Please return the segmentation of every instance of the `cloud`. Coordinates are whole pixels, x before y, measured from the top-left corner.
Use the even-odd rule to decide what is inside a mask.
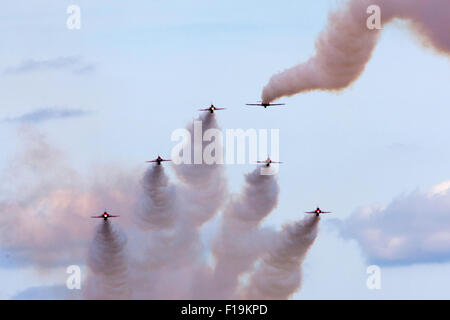
[[[3,122],[20,122],[37,123],[55,119],[63,119],[84,116],[90,113],[86,111],[81,109],[74,109],[64,108],[53,107],[49,108],[43,108],[15,117],[10,117],[3,119]]]
[[[353,212],[349,218],[338,223],[341,234],[344,238],[355,239],[360,245],[371,262],[382,265],[404,265],[417,263],[450,262],[450,180],[433,187],[427,192],[416,191],[396,198],[387,206],[373,205],[359,208]]]
[[[32,72],[52,70],[67,70],[72,72],[76,74],[83,74],[92,72],[96,69],[94,64],[85,62],[81,56],[66,56],[43,60],[30,59],[22,61],[19,65],[7,68],[4,70],[4,74],[13,74],[13,75],[30,73]]]

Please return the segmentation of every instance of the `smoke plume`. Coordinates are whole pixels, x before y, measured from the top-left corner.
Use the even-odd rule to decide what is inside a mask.
[[[214,281],[211,282],[216,285],[216,289],[211,291],[221,295],[216,298],[224,298],[232,296],[237,287],[239,278],[244,272],[251,269],[255,261],[264,251],[268,247],[275,232],[269,229],[257,228],[262,220],[273,211],[278,202],[279,186],[275,175],[261,175],[259,166],[251,173],[246,175],[245,186],[240,196],[233,197],[225,208],[220,232],[216,239],[213,251],[215,258]]]
[[[169,180],[162,165],[155,165],[148,168],[143,179],[142,184],[143,193],[141,197],[140,208],[138,211],[139,218],[138,222],[141,228],[147,229],[148,228],[160,229],[172,227],[176,218],[176,191],[174,186],[169,184]]]
[[[267,103],[284,96],[288,96],[312,90],[339,90],[347,87],[360,76],[369,60],[376,45],[380,30],[367,28],[367,8],[372,5],[379,5],[381,12],[382,26],[397,18],[405,19],[409,21],[413,29],[421,38],[423,44],[445,54],[450,54],[450,21],[448,17],[450,10],[450,2],[446,0],[350,0],[342,7],[329,15],[327,27],[320,34],[316,42],[316,54],[305,62],[272,76],[267,85],[263,88],[262,101]]]
[[[263,260],[256,270],[251,276],[248,284],[243,290],[243,298],[250,299],[287,299],[301,286],[301,271],[300,266],[308,250],[316,238],[318,230],[317,228],[320,217],[305,217],[303,220],[293,224],[285,226],[279,236],[277,243]]]
[[[191,164],[181,164],[173,166],[175,172],[182,184],[181,197],[186,202],[190,204],[183,209],[187,211],[185,215],[189,217],[190,223],[199,226],[210,219],[221,209],[227,194],[227,187],[226,180],[224,176],[224,166],[216,163],[212,164],[201,163],[196,165],[194,159],[197,149],[203,152],[209,143],[203,140],[203,137],[198,137],[193,124],[189,124],[186,129],[191,134]],[[197,121],[201,121],[203,134],[210,129],[217,129],[219,128],[214,114],[208,112],[202,115]],[[221,141],[216,141],[217,149],[222,148]]]
[[[134,189],[130,185],[130,176],[123,177],[120,170],[114,169],[112,174],[103,166],[99,179],[90,177],[88,182],[75,170],[71,168],[62,152],[50,144],[44,136],[31,127],[21,126],[18,134],[23,144],[6,167],[0,178],[0,245],[16,263],[27,265],[32,262],[38,269],[54,266],[77,264],[84,262],[93,226],[89,217],[107,206],[115,207],[119,212],[123,208],[129,208],[133,200]]]
[[[165,175],[162,166],[156,165],[148,169],[143,181],[144,193],[144,209],[139,217],[149,226],[149,231],[142,235],[140,242],[145,244],[146,258],[139,258],[135,265],[137,269],[135,282],[137,287],[142,283],[152,283],[151,287],[147,286],[144,290],[138,290],[137,297],[142,298],[185,298],[192,297],[191,282],[184,280],[192,278],[192,274],[197,272],[203,263],[203,245],[200,239],[200,229],[203,224],[214,217],[220,210],[227,197],[227,188],[223,165],[199,163],[200,164],[183,164],[172,166],[180,183],[173,186],[168,186],[168,179]],[[196,149],[203,150],[208,143],[197,139],[193,123],[185,127],[191,136],[190,147],[192,158]],[[206,113],[196,120],[201,122],[203,133],[209,129],[218,129],[218,125],[213,114]],[[178,289],[175,293],[168,284],[178,285]],[[217,148],[222,148],[221,141],[217,141]],[[146,273],[143,279],[140,275],[144,269]],[[181,289],[183,282],[185,289]]]
[[[89,253],[87,264],[91,273],[88,278],[85,291],[85,297],[88,299],[127,299],[131,297],[131,291],[128,285],[128,268],[126,254],[126,237],[117,227],[113,226],[110,221],[104,221],[98,227],[91,247]]]
[[[308,249],[302,236],[285,228],[282,232],[260,225],[264,218],[274,211],[278,202],[279,187],[276,175],[261,175],[259,167],[246,175],[243,190],[238,194],[229,195],[223,165],[202,163],[168,166],[154,164],[145,170],[140,181],[131,174],[125,175],[113,167],[102,174],[98,169],[94,180],[85,179],[66,163],[61,153],[50,146],[43,137],[34,133],[26,137],[25,152],[20,153],[4,180],[11,184],[2,188],[11,190],[0,199],[0,217],[3,227],[0,234],[0,246],[27,263],[42,269],[86,263],[88,274],[82,285],[84,299],[175,299],[246,298],[243,294],[249,284],[243,281],[246,275],[255,273],[255,264],[264,257],[279,250],[285,259],[297,261],[289,271],[294,275]],[[214,113],[200,116],[203,131],[219,129]],[[202,230],[210,232],[211,224],[205,224],[221,214],[217,231],[208,241],[202,238]],[[106,221],[88,218],[106,208],[121,217]],[[194,127],[190,124],[186,130],[192,134],[191,151],[199,147],[203,150],[211,143],[194,138]],[[172,182],[167,173],[169,169],[174,169],[175,177]],[[288,297],[298,286],[297,282],[283,297]],[[285,285],[272,278],[271,283],[280,286]],[[216,148],[222,148],[221,141],[216,141]],[[280,242],[291,242],[287,249]],[[312,232],[299,228],[300,232]]]

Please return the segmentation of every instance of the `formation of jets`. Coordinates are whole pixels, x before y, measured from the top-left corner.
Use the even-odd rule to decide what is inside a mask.
[[[283,103],[269,103],[261,101],[258,101],[258,103],[248,103],[245,105],[250,106],[260,106],[266,108],[269,106],[279,106],[286,105]],[[197,110],[200,111],[206,111],[212,113],[214,113],[214,111],[221,110],[226,110],[226,108],[218,108],[213,105],[215,104],[211,104],[209,108],[199,109]]]
[[[261,101],[258,103],[250,103],[245,105],[250,106],[260,106],[266,108],[269,106],[279,106],[286,105],[283,103],[266,103]],[[279,164],[283,163],[271,160],[269,155],[266,160],[262,161],[256,161],[256,163],[264,164],[266,167],[270,167],[272,163]],[[93,216],[90,218],[103,218],[105,222],[110,218],[120,217],[117,215],[110,215],[106,211],[101,215],[97,216]],[[226,108],[218,108],[211,104],[209,108],[199,109],[197,111],[203,111],[213,113],[218,110],[226,110]],[[318,217],[321,214],[328,213],[332,213],[329,211],[323,211],[318,207],[313,211],[306,211],[305,214],[314,214]],[[156,163],[157,165],[161,165],[161,162],[172,161],[168,159],[164,159],[158,155],[157,159],[147,161],[145,162],[152,163]]]

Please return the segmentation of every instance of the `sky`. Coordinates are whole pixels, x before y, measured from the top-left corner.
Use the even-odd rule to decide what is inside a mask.
[[[378,250],[376,244],[395,237],[400,229],[405,239],[421,234],[441,232],[445,238],[450,234],[450,207],[445,196],[436,200],[430,193],[433,187],[450,179],[450,137],[448,133],[450,74],[450,58],[423,46],[403,21],[397,21],[385,26],[371,59],[359,79],[348,88],[340,92],[314,91],[280,99],[286,106],[282,108],[255,109],[244,105],[260,99],[261,90],[273,74],[306,60],[314,54],[315,39],[326,24],[329,11],[337,8],[342,0],[298,1],[135,1],[131,5],[124,2],[25,0],[3,3],[0,12],[0,172],[7,174],[16,154],[23,146],[23,132],[38,132],[63,153],[72,167],[88,177],[101,168],[117,167],[138,177],[146,170],[145,162],[159,154],[168,157],[175,143],[170,140],[172,132],[198,116],[196,110],[213,104],[228,109],[215,115],[224,129],[280,129],[280,167],[279,173],[280,197],[276,210],[263,223],[278,228],[318,206],[334,213],[322,218],[318,236],[303,264],[303,285],[293,299],[448,299],[450,252],[433,244],[421,251],[415,246],[394,250],[395,260]],[[32,291],[37,287],[51,287],[66,282],[65,266],[54,266],[45,272],[26,265],[3,263],[0,269],[0,299],[53,296],[52,290]],[[254,168],[253,164],[226,166],[226,173],[231,191],[239,191],[243,183],[243,175]],[[66,28],[67,8],[71,3],[81,7],[81,30],[70,30]],[[382,288],[378,290],[368,290],[366,268],[373,264],[380,265]],[[364,231],[374,226],[383,231],[379,239],[369,239]],[[428,220],[432,222],[428,230],[417,223]],[[374,221],[367,217],[367,210],[375,212]],[[10,187],[0,182],[0,193]],[[0,247],[4,258],[8,254]]]

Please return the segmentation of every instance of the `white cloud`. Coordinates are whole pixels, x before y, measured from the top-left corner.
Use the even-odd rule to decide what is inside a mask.
[[[431,197],[435,195],[445,195],[448,191],[450,188],[450,180],[441,183],[431,188],[429,195]]]
[[[343,237],[357,240],[370,261],[375,263],[388,265],[397,264],[407,264],[450,261],[450,193],[446,191],[450,190],[450,181],[446,181],[433,187],[427,192],[414,191],[410,194],[397,197],[388,206],[373,205],[356,209],[351,216],[339,224],[340,231]]]

